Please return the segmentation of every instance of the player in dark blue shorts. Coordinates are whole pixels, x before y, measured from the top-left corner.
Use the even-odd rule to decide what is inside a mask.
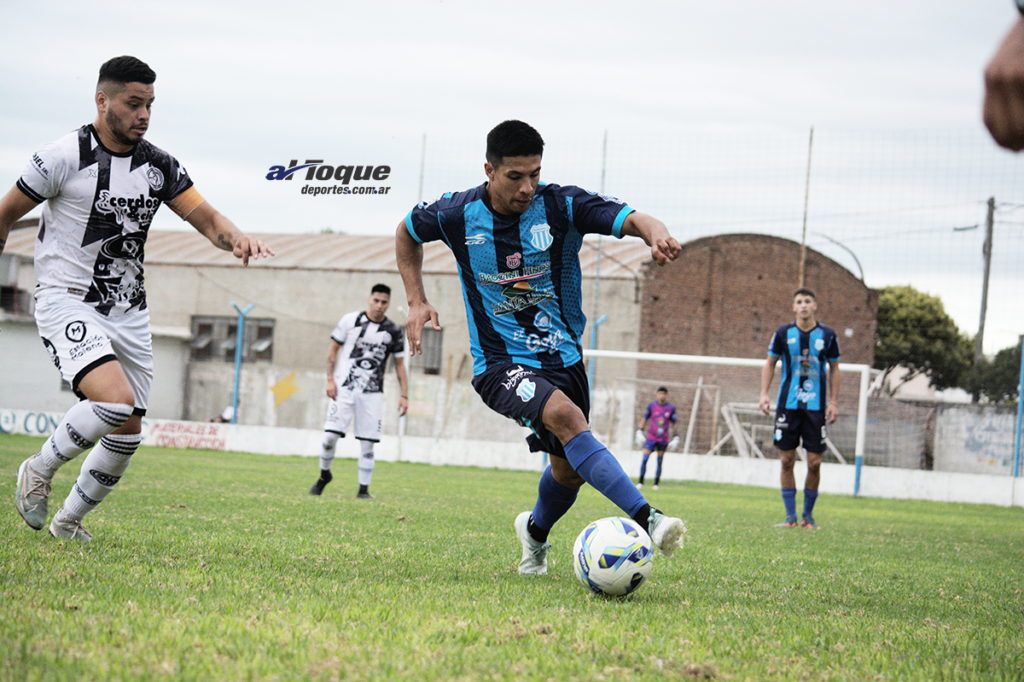
[[[800,288],[794,294],[793,308],[797,321],[779,327],[773,335],[761,380],[760,409],[770,415],[770,399],[768,393],[776,364],[782,359],[781,377],[775,419],[774,444],[779,451],[782,465],[781,486],[786,518],[779,527],[797,527],[794,467],[797,447],[802,444],[807,454],[807,472],[804,491],[804,506],[800,526],[818,530],[812,514],[818,493],[822,455],[826,448],[826,425],[834,423],[838,415],[838,398],[841,380],[839,365],[840,352],[835,331],[815,321],[817,306],[815,295],[810,289]]]
[[[682,545],[685,527],[680,519],[665,515],[648,504],[614,457],[589,431],[589,388],[582,361],[581,338],[587,321],[582,311],[581,275],[578,254],[585,233],[640,237],[651,247],[652,258],[660,264],[677,259],[681,248],[661,221],[632,209],[619,200],[575,187],[540,183],[539,177],[544,143],[538,132],[521,121],[504,121],[488,133],[485,169],[487,183],[462,192],[449,192],[435,200],[418,204],[397,227],[396,255],[409,303],[407,330],[410,355],[421,353],[421,331],[428,322],[439,331],[437,312],[427,300],[422,279],[422,243],[442,239],[455,255],[464,295],[474,366],[474,387],[489,407],[531,429],[530,449],[550,453],[549,464],[541,478],[535,507],[518,515],[514,525],[523,549],[519,572],[527,576],[547,573],[548,531],[573,505],[580,487],[589,482],[650,533],[653,542],[667,556]]]

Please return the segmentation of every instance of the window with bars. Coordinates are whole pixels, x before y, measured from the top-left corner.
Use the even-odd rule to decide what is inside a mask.
[[[192,339],[190,356],[192,360],[234,362],[237,339],[237,331],[238,317],[218,316],[194,316],[192,320]],[[241,358],[243,362],[271,362],[273,358],[273,344],[275,320],[263,318],[245,318]]]

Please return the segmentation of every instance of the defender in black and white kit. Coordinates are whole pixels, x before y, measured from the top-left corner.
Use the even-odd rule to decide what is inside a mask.
[[[164,203],[219,247],[244,260],[274,254],[260,239],[245,235],[201,197],[180,162],[144,139],[154,98],[155,73],[137,58],[125,56],[111,59],[101,67],[96,91],[97,119],[35,152],[15,186],[0,201],[0,253],[13,224],[39,204],[43,205],[35,251],[36,299],[35,315],[42,341],[55,365],[83,401],[72,407],[39,452],[19,467],[15,506],[30,527],[39,531],[46,523],[52,476],[59,467],[89,449],[77,482],[50,524],[51,535],[88,542],[92,536],[82,525],[82,518],[102,501],[121,478],[141,439],[141,418],[146,413],[153,372],[152,347],[143,271],[145,241],[156,210]]]
[[[374,444],[380,441],[384,376],[388,357],[393,355],[400,385],[399,416],[404,415],[407,408],[407,377],[404,365],[404,345],[402,328],[384,315],[390,303],[390,287],[378,283],[372,289],[366,311],[353,312],[343,316],[331,334],[327,365],[327,395],[332,399],[324,426],[325,434],[320,456],[321,476],[310,490],[310,494],[318,496],[332,479],[331,468],[338,438],[344,437],[351,424],[354,437],[361,443],[358,478],[359,488],[357,498],[372,499],[368,491],[375,463],[373,450]]]

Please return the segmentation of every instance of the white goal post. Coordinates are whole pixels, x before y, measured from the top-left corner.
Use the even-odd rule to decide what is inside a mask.
[[[757,368],[764,367],[765,359],[736,358],[708,356],[680,355],[626,351],[616,351],[593,349],[583,349],[584,356],[588,358],[601,359],[633,360],[676,363],[718,365]],[[855,447],[855,471],[854,496],[859,495],[861,472],[865,447],[868,399],[871,367],[863,364],[840,363],[840,370],[845,373],[860,373],[860,378]]]

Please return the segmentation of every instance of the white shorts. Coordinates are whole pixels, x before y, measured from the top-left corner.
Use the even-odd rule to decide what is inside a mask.
[[[128,313],[108,317],[98,313],[93,307],[82,302],[79,296],[55,291],[51,289],[36,294],[35,318],[39,333],[52,361],[79,397],[86,398],[78,389],[79,381],[92,369],[111,361],[119,361],[135,396],[135,414],[144,415],[147,408],[153,375],[153,356],[149,312],[134,310]]]
[[[336,397],[329,405],[324,430],[344,435],[350,423],[353,422],[353,435],[356,439],[375,442],[379,442],[382,430],[381,423],[383,408],[383,392],[367,393],[340,388]]]

